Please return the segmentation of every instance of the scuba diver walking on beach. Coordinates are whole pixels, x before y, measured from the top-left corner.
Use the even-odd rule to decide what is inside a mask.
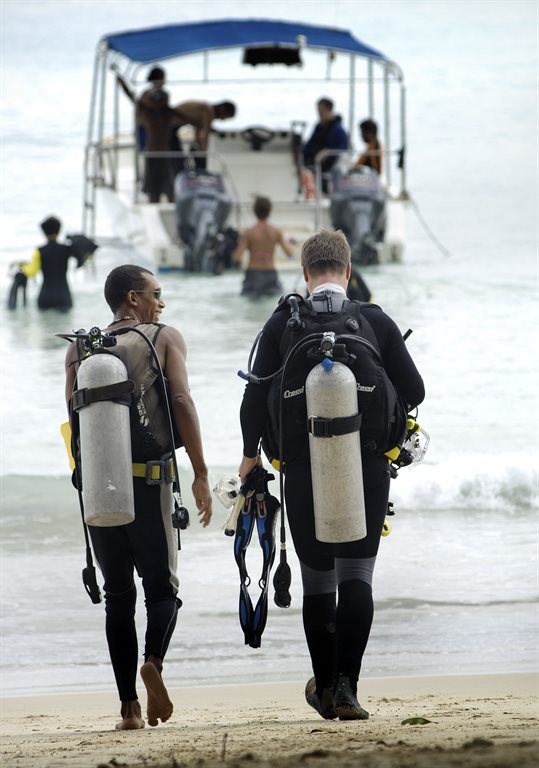
[[[260,445],[268,458],[277,458],[284,477],[284,496],[290,531],[300,564],[303,589],[303,625],[314,674],[304,689],[307,702],[325,719],[368,719],[368,714],[357,699],[357,684],[373,618],[372,577],[388,504],[390,469],[385,453],[405,437],[407,412],[425,398],[423,382],[394,321],[377,306],[347,300],[346,290],[351,270],[350,247],[341,231],[321,231],[304,242],[301,257],[304,277],[310,293],[306,301],[298,294],[285,297],[263,327],[241,406],[240,416],[244,448],[239,473],[243,483],[260,461]],[[315,372],[324,388],[345,375],[351,398],[351,412],[325,418],[313,408],[315,385],[310,379]],[[327,399],[337,413],[343,401],[339,394]],[[355,451],[344,447],[343,438],[357,441]]]
[[[177,567],[178,542],[175,528],[185,528],[188,521],[175,519],[176,513],[187,511],[174,505],[175,490],[180,488],[173,448],[180,442],[185,448],[194,472],[192,488],[200,522],[205,528],[211,520],[212,504],[197,412],[189,391],[185,341],[177,329],[158,322],[165,306],[157,278],[149,271],[133,264],[114,268],[105,281],[104,294],[114,316],[106,329],[93,328],[89,333],[78,331],[66,354],[66,397],[74,438],[72,443],[76,464],[76,480],[84,502],[84,513],[97,563],[104,578],[106,637],[121,705],[121,720],[115,727],[121,731],[144,728],[137,690],[138,643],[135,620],[136,592],[134,572],[141,576],[146,608],[146,629],[143,662],[140,673],[147,692],[147,720],[152,727],[171,718],[173,707],[162,678],[163,663],[175,626],[179,607]],[[119,520],[118,490],[132,503],[126,520]],[[102,380],[108,369],[127,373],[111,383]],[[100,423],[91,410],[105,404],[109,409]],[[84,581],[93,602],[99,602],[100,595]],[[89,371],[100,377],[99,386],[88,384]],[[126,471],[118,475],[118,465],[127,452]],[[127,424],[124,432],[112,422],[125,417]]]

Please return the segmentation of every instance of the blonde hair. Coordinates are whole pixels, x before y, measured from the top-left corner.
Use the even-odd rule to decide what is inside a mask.
[[[311,276],[317,276],[327,271],[343,274],[351,258],[351,251],[343,231],[323,229],[309,238],[304,242],[301,253],[301,264]]]

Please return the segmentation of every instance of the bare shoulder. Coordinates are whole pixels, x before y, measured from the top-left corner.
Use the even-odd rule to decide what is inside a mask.
[[[165,349],[169,348],[179,350],[185,355],[186,350],[186,346],[184,338],[180,331],[175,327],[168,325],[163,325],[157,339],[157,346]]]
[[[70,366],[78,360],[78,352],[76,340],[69,343],[66,352],[65,359],[65,363],[66,367]]]
[[[276,241],[280,241],[284,236],[282,229],[273,225],[271,225],[270,224],[271,228],[272,235]]]

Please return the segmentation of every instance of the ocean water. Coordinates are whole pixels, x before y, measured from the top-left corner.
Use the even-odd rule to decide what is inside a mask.
[[[382,541],[374,582],[376,616],[363,670],[365,676],[529,671],[538,668],[537,563],[538,368],[537,355],[537,2],[391,2],[297,2],[292,16],[284,3],[230,3],[228,15],[298,18],[344,27],[400,63],[408,81],[409,188],[415,204],[406,213],[407,238],[404,262],[365,269],[364,275],[378,303],[411,335],[407,343],[425,380],[427,395],[418,417],[432,438],[424,463],[401,471],[390,492],[396,511],[391,535]],[[103,606],[93,606],[83,590],[84,538],[58,425],[66,419],[63,392],[65,342],[53,335],[109,320],[101,289],[108,270],[129,257],[129,248],[102,248],[93,268],[69,273],[76,306],[67,314],[37,312],[37,284],[29,285],[29,306],[10,312],[0,307],[1,399],[0,529],[1,623],[1,686],[4,694],[114,688],[104,637]],[[94,49],[101,34],[140,26],[224,15],[220,3],[168,2],[150,10],[145,2],[2,1],[1,241],[0,292],[8,294],[10,261],[28,256],[41,239],[36,223],[53,211],[70,231],[80,230],[83,152]],[[291,609],[283,610],[271,604],[261,650],[246,648],[237,617],[239,582],[230,540],[221,531],[227,513],[216,500],[213,524],[205,531],[194,521],[182,537],[179,572],[183,605],[167,661],[167,680],[172,686],[264,680],[303,680],[310,673],[301,625],[301,590],[297,561],[288,547],[293,574]],[[253,304],[239,297],[241,275],[230,273],[220,277],[160,274],[167,307],[162,320],[178,327],[186,338],[191,389],[199,411],[211,482],[236,469],[242,449],[238,415],[244,385],[235,372],[245,366],[253,338],[274,306],[272,299]],[[193,513],[189,464],[181,450],[178,454],[185,500]],[[285,94],[265,105],[271,118],[293,107]],[[248,570],[255,577],[261,565],[255,541],[248,552]],[[296,288],[301,275],[291,272],[282,277],[287,291]],[[303,117],[311,115],[316,97],[306,94]],[[428,231],[450,252],[445,256]]]

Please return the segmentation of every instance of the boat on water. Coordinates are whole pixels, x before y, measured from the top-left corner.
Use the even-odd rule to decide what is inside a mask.
[[[98,43],[95,59],[84,166],[83,231],[94,239],[113,235],[142,253],[159,271],[176,270],[218,272],[228,265],[226,251],[236,232],[254,223],[253,202],[258,195],[272,199],[272,220],[299,244],[321,227],[337,226],[346,232],[356,264],[401,260],[404,247],[404,207],[406,203],[406,143],[404,75],[398,64],[345,30],[287,21],[237,18],[145,28],[105,35]],[[136,96],[147,86],[148,69],[158,64],[167,67],[167,88],[187,99],[214,102],[230,97],[238,107],[234,121],[214,121],[206,152],[192,151],[193,130],[188,126],[180,127],[181,151],[154,153],[182,163],[183,168],[175,181],[175,200],[150,203],[143,189],[144,150],[138,140],[134,105],[124,94],[118,76]],[[316,102],[320,96],[334,97],[349,139],[349,150],[333,152],[336,160],[330,173],[323,172],[319,162],[314,166],[315,198],[307,200],[302,185],[302,145],[308,135]],[[359,119],[372,118],[378,123],[383,155],[382,177],[367,168],[352,168],[361,148],[355,149]],[[278,269],[298,266],[298,259],[288,261],[283,257],[275,262]]]

